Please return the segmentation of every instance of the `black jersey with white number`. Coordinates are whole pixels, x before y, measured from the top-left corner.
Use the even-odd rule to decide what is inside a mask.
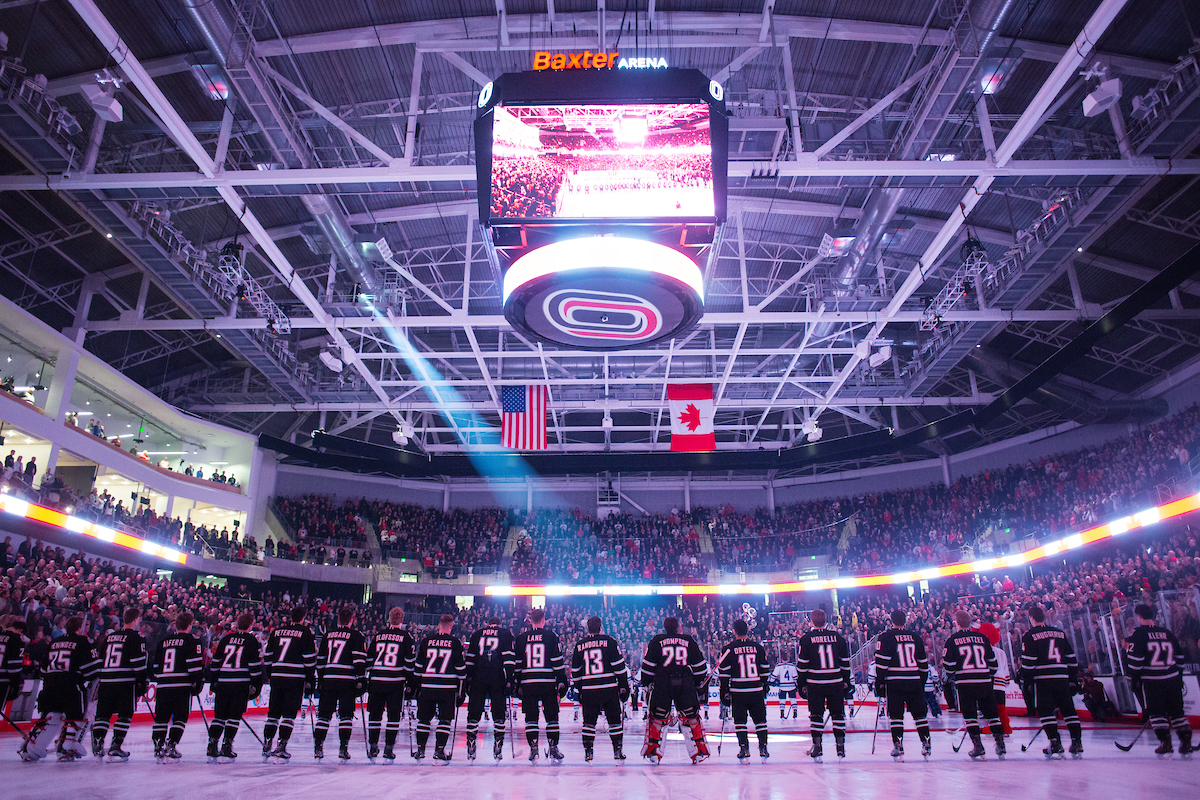
[[[20,680],[23,662],[24,644],[21,636],[17,633],[9,631],[0,631],[0,684],[12,684]]]
[[[76,691],[98,674],[100,666],[100,659],[90,640],[79,634],[67,634],[52,641],[47,654],[46,661],[42,668],[43,681],[47,691],[54,692],[69,688]]]
[[[417,649],[415,675],[417,682],[422,690],[448,690],[458,692],[466,673],[462,641],[453,635],[436,633],[423,639]]]
[[[945,643],[945,652],[942,664],[945,673],[958,685],[976,685],[985,687],[992,686],[998,665],[994,649],[987,637],[977,631],[969,630],[960,630],[950,634]]]
[[[588,635],[577,642],[572,653],[570,674],[573,682],[582,691],[628,688],[629,681],[625,660],[620,651],[618,643],[613,637],[600,633]]]
[[[662,634],[656,635],[649,643],[642,662],[641,673],[641,682],[643,686],[650,686],[660,679],[676,679],[686,676],[694,680],[698,687],[707,683],[709,673],[708,664],[695,640],[688,634]]]
[[[909,687],[923,688],[928,676],[928,662],[923,640],[919,635],[900,628],[892,628],[880,634],[876,656],[877,680]]]
[[[1126,644],[1126,660],[1130,674],[1148,682],[1168,681],[1183,677],[1179,663],[1182,653],[1177,639],[1168,629],[1155,625],[1137,627],[1128,638]]]
[[[1062,630],[1040,624],[1030,629],[1022,638],[1022,654],[1020,660],[1021,669],[1035,681],[1062,680],[1076,681],[1078,677],[1078,668],[1073,647],[1069,639]]]
[[[416,646],[414,638],[403,628],[386,627],[375,634],[368,652],[370,660],[368,667],[368,676],[371,690],[376,691],[403,686],[404,682],[410,680],[415,668]]]
[[[108,632],[96,645],[101,661],[99,677],[103,684],[134,683],[147,677],[148,663],[145,640],[137,631],[125,629]]]
[[[201,683],[203,671],[203,654],[202,647],[198,639],[190,634],[175,631],[161,641],[156,649],[153,664],[153,675],[159,689],[176,688],[184,688],[191,689]]]
[[[261,656],[261,647],[256,637],[246,631],[234,631],[227,634],[219,641],[210,664],[210,683],[214,689],[239,687],[245,685],[261,686],[263,682],[263,664]]]
[[[848,683],[851,678],[848,643],[838,632],[823,628],[814,628],[803,635],[798,642],[797,651],[797,684],[802,685],[812,685],[821,686]]]
[[[356,629],[348,627],[338,627],[328,632],[321,643],[317,659],[318,670],[322,683],[342,688],[356,683],[366,675],[367,665],[366,641],[362,634]]]
[[[467,679],[474,685],[494,686],[504,686],[511,680],[516,668],[515,641],[511,631],[498,625],[486,625],[472,634],[465,653]]]
[[[517,683],[528,689],[553,689],[558,685],[568,685],[568,680],[563,657],[557,635],[552,631],[543,627],[525,631],[518,636],[515,643],[516,666],[514,675]]]
[[[272,682],[279,681],[291,682],[302,681],[314,683],[317,649],[315,638],[306,624],[290,624],[276,629],[269,636],[264,655],[264,666]]]
[[[747,638],[733,640],[724,647],[716,664],[723,695],[727,691],[734,695],[751,696],[761,692],[765,697],[770,677],[770,668],[767,661],[765,649],[760,643]]]

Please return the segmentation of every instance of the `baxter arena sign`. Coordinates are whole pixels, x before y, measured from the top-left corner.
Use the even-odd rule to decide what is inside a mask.
[[[619,57],[619,52],[607,53],[594,53],[587,51],[580,53],[552,53],[545,51],[534,52],[533,70],[597,69],[659,69],[668,67],[665,57],[647,57],[635,58]]]

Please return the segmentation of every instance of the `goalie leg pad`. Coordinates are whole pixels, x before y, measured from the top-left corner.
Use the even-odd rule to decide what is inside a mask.
[[[700,716],[682,716],[683,723],[690,730],[691,738],[685,737],[689,755],[695,763],[710,756]]]
[[[649,718],[645,731],[644,741],[641,752],[642,756],[650,758],[659,756],[659,748],[662,736],[662,730],[664,726],[668,724],[668,718],[651,714]]]

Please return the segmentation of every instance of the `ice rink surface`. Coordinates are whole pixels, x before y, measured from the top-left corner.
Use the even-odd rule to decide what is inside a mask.
[[[717,754],[719,723],[715,707],[706,725],[713,757],[692,767],[678,731],[667,738],[663,763],[653,767],[638,756],[645,725],[640,719],[627,721],[625,766],[614,766],[607,733],[598,735],[595,762],[584,763],[579,726],[571,708],[564,708],[562,747],[567,761],[556,767],[544,758],[531,767],[521,722],[517,723],[516,759],[507,740],[499,766],[490,759],[492,735],[486,722],[480,734],[480,760],[467,762],[464,741],[465,709],[461,709],[452,763],[446,766],[415,763],[408,755],[408,720],[400,733],[395,765],[372,764],[366,759],[361,720],[356,719],[351,748],[352,760],[343,766],[336,758],[336,732],[326,741],[324,762],[313,761],[309,721],[300,719],[290,745],[293,758],[288,764],[263,764],[258,743],[243,726],[234,744],[239,757],[234,764],[206,763],[204,728],[198,719],[190,723],[180,747],[185,759],[176,764],[158,765],[153,759],[149,725],[135,724],[125,745],[133,753],[129,763],[98,763],[89,757],[75,763],[21,763],[15,751],[21,740],[11,732],[0,738],[0,796],[9,800],[56,798],[225,798],[392,797],[410,800],[548,800],[562,798],[617,800],[648,798],[721,798],[727,800],[813,800],[821,798],[908,800],[984,800],[988,798],[1021,798],[1153,800],[1195,797],[1200,783],[1200,761],[1159,760],[1152,751],[1157,742],[1149,731],[1129,754],[1119,751],[1112,742],[1128,743],[1138,732],[1135,726],[1088,726],[1084,732],[1085,753],[1082,759],[1049,762],[1041,755],[1042,735],[1026,754],[1019,751],[1032,737],[1031,720],[1015,718],[1006,761],[996,761],[990,737],[983,737],[989,760],[973,764],[966,756],[969,745],[956,754],[951,751],[962,735],[935,730],[932,760],[922,761],[915,731],[906,733],[907,761],[895,764],[889,756],[890,738],[882,728],[871,756],[873,708],[862,708],[847,739],[848,756],[841,764],[833,755],[832,734],[824,736],[825,763],[815,764],[805,754],[810,745],[805,718],[781,721],[774,707],[769,712],[771,759],[764,765],[756,755],[743,765],[736,761],[737,744],[728,722],[721,754]],[[932,727],[959,726],[958,715],[945,716]],[[261,734],[263,716],[247,718]]]

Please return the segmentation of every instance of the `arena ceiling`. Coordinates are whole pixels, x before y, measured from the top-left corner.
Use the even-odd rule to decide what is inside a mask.
[[[668,449],[667,382],[713,381],[719,450],[787,449],[819,426],[826,439],[888,429],[902,432],[987,403],[1200,240],[1200,39],[1200,12],[1180,0],[867,2],[543,0],[346,0],[152,0],[125,2],[1,0],[0,28],[9,38],[0,80],[0,272],[4,294],[57,328],[83,332],[84,346],[172,403],[224,424],[305,444],[313,430],[388,445],[399,424],[413,427],[409,449],[447,455],[475,448],[483,429],[498,427],[497,398],[502,385],[546,382],[551,389],[550,451],[640,453]],[[731,113],[729,215],[705,257],[706,313],[694,332],[657,345],[607,355],[539,345],[509,328],[502,315],[497,260],[478,221],[471,128],[479,87],[502,73],[527,70],[534,51],[589,49],[663,58],[722,81]],[[986,428],[970,426],[876,462],[953,453],[1057,423],[1146,418],[1146,399],[1195,373],[1200,362],[1200,282],[1189,282],[1098,344],[1055,377],[1041,397],[1016,405]],[[1103,78],[1121,80],[1119,111],[1084,115],[1083,102]],[[97,87],[122,106],[122,121],[98,124],[97,107]],[[377,281],[374,314],[353,301],[365,273]],[[244,265],[217,256],[233,240],[245,247]],[[385,261],[369,243],[382,238],[395,255]],[[855,243],[842,255],[829,242],[849,235]],[[335,373],[321,352],[345,362]]]

